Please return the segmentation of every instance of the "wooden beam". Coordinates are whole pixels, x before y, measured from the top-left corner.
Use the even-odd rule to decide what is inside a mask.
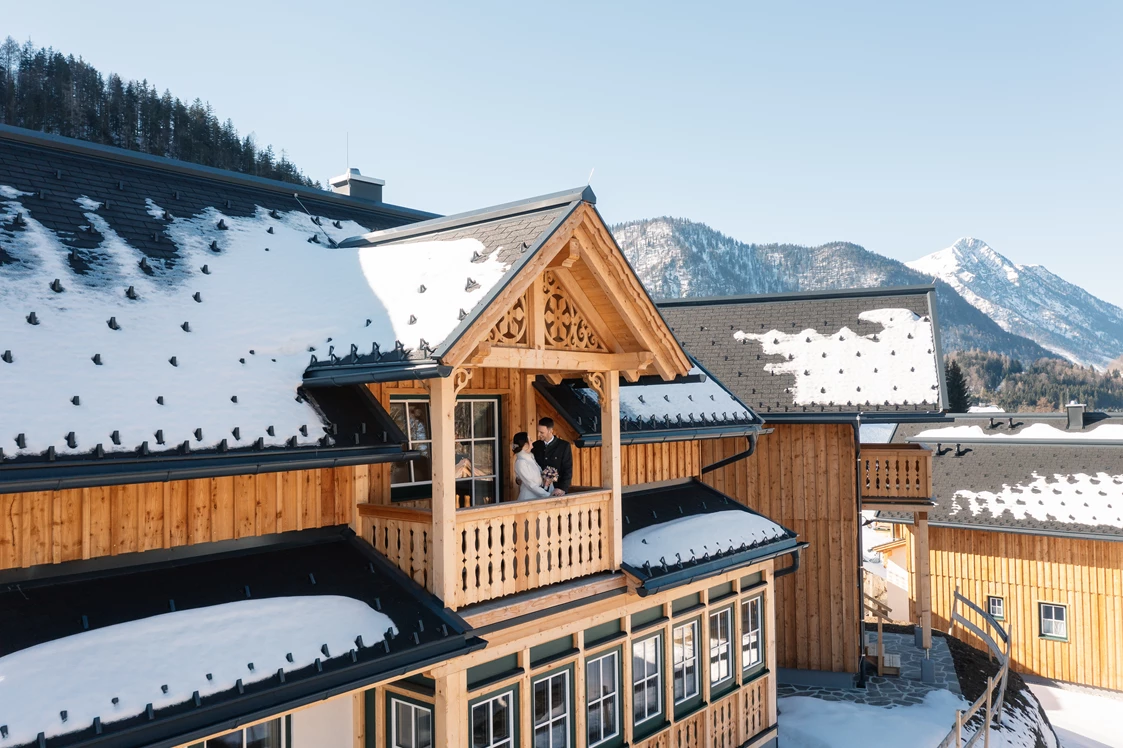
[[[644,369],[654,361],[654,354],[648,351],[629,353],[607,353],[561,350],[536,350],[509,348],[492,348],[486,356],[475,358],[472,363],[476,366],[503,368],[517,368],[544,371],[582,371],[629,370]]]
[[[434,736],[434,745],[445,746],[463,746],[468,745],[470,734],[467,723],[467,670],[460,670],[436,679],[433,732]]]
[[[580,586],[553,593],[545,600],[539,596],[515,601],[499,607],[490,607],[490,602],[481,604],[489,607],[474,613],[471,606],[459,612],[471,628],[479,628],[501,622],[515,619],[547,607],[555,607],[568,604],[589,597],[617,590],[626,585],[626,580],[618,574],[586,583]]]
[[[775,560],[767,562],[767,566],[762,572],[762,577],[766,584],[764,597],[763,626],[765,637],[765,650],[766,666],[769,672],[769,678],[773,679],[769,692],[769,696],[766,706],[766,719],[768,727],[777,724],[777,711],[775,681],[777,670],[777,650],[776,646],[777,626],[775,599],[776,592],[775,577]]]
[[[581,286],[574,278],[568,266],[553,268],[553,273],[571,300],[584,316],[587,322],[600,338],[607,348],[618,353],[623,351],[610,326],[603,319]]]
[[[600,393],[602,442],[601,447],[601,487],[611,489],[610,516],[606,525],[610,532],[609,539],[612,563],[611,569],[619,569],[622,562],[622,518],[621,495],[622,478],[621,461],[620,431],[619,371],[609,370],[600,375],[599,388],[595,383],[598,377],[595,373],[586,376]]]
[[[454,609],[457,576],[456,559],[456,507],[454,413],[456,398],[453,377],[427,379],[430,398],[432,479],[432,532],[433,591],[447,607]]]
[[[891,500],[885,501],[863,499],[861,510],[891,511],[911,513],[931,511],[935,506],[935,502],[928,502],[906,501],[895,502]]]
[[[556,372],[548,372],[544,374],[545,377],[551,384],[556,386],[561,384],[562,380],[565,378],[564,374]]]
[[[915,567],[917,571],[917,603],[922,631],[922,648],[931,649],[931,591],[930,560],[927,513],[921,512],[914,515],[914,523],[916,530],[916,540],[915,547],[917,557]]]
[[[528,435],[532,440],[536,438],[537,414],[536,391],[534,384],[536,375],[518,371],[516,375],[520,378],[522,390],[522,404],[521,422]]]
[[[576,238],[571,238],[567,244],[567,248],[561,263],[561,267],[567,269],[573,266],[580,258],[580,243]]]

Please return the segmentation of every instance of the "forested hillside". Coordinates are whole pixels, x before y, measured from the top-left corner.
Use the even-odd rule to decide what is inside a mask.
[[[252,134],[241,137],[231,120],[220,121],[208,103],[196,99],[188,103],[146,81],[126,80],[114,73],[104,74],[85,61],[49,48],[36,47],[30,40],[22,45],[9,37],[0,46],[0,124],[16,126],[244,173],[318,187],[282,154],[278,157],[271,146],[259,147]]]
[[[1029,364],[999,354],[974,350],[953,354],[965,376],[969,391],[976,404],[995,404],[1007,411],[1056,411],[1072,400],[1086,404],[1090,409],[1107,410],[1123,410],[1123,372],[1116,368],[1104,373],[1059,359],[1040,359]]]

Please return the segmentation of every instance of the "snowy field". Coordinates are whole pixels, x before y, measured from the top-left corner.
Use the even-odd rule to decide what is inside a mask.
[[[1040,701],[1065,748],[1123,748],[1123,697],[1117,698],[1097,695],[1089,691],[1077,691],[1033,683],[1030,688]]]
[[[967,709],[968,703],[948,690],[930,692],[922,704],[887,708],[847,702],[835,702],[804,696],[784,697],[778,700],[780,748],[868,748],[872,745],[882,748],[918,748],[937,745],[952,727],[956,709]]]

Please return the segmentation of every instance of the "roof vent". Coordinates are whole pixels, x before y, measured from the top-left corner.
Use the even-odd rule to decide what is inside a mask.
[[[1065,408],[1067,415],[1067,430],[1072,431],[1079,431],[1083,429],[1084,425],[1084,418],[1086,407],[1085,405],[1071,401]]]
[[[346,173],[330,179],[329,184],[333,192],[351,197],[355,199],[376,203],[382,203],[383,199],[382,195],[385,181],[377,178],[362,176],[358,168],[350,168]]]

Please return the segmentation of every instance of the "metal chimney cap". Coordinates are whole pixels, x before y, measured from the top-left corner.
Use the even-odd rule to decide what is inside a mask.
[[[351,182],[360,182],[380,186],[385,186],[385,180],[361,175],[360,170],[353,167],[348,169],[347,173],[334,177],[329,180],[329,185],[334,188],[346,185]]]

